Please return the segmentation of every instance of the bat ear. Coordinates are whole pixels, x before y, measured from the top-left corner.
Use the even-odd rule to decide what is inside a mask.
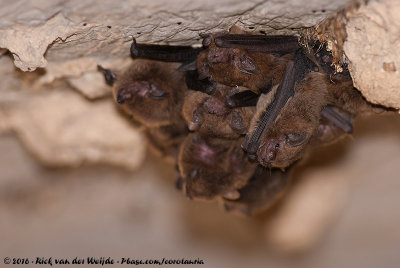
[[[234,59],[234,63],[235,65],[239,70],[240,71],[247,74],[255,75],[259,73],[260,73],[260,69],[255,65],[253,59],[246,55],[242,55],[238,58]]]
[[[161,100],[166,98],[170,95],[169,94],[161,89],[158,85],[151,83],[149,87],[149,97],[154,100]]]
[[[292,133],[289,133],[286,137],[286,142],[289,147],[296,147],[301,145],[305,143],[306,142],[308,138],[308,134],[304,132],[296,132]]]
[[[103,73],[107,84],[111,86],[112,86],[117,78],[116,74],[110,70],[108,69],[103,68],[101,65],[97,65],[98,70],[102,72]]]

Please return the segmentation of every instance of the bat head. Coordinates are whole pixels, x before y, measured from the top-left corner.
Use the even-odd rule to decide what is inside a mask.
[[[302,153],[305,148],[310,137],[306,132],[295,132],[273,137],[267,137],[263,139],[264,141],[260,146],[257,153],[259,163],[264,166],[267,167],[285,168],[301,157]]]
[[[254,174],[255,164],[249,163],[245,154],[242,150],[239,145],[222,139],[216,139],[204,138],[198,134],[191,134],[185,141],[181,148],[179,163],[179,168],[184,179],[185,183],[185,190],[188,197],[202,199],[211,199],[217,196],[223,196],[230,199],[240,198],[237,190],[244,186],[249,178]]]
[[[160,86],[154,83],[147,81],[134,81],[116,88],[116,92],[115,96],[116,100],[119,104],[123,104],[126,102],[134,103],[136,98],[146,98],[154,100],[160,100],[167,99],[169,94],[160,88]]]
[[[142,80],[137,81],[123,81],[126,83],[116,83],[114,90],[114,97],[117,103],[121,105],[128,114],[132,114],[134,118],[145,125],[153,126],[163,125],[170,121],[169,106],[169,93],[162,89],[160,85],[153,82]]]
[[[175,71],[179,63],[169,63],[138,59],[133,61],[131,65],[123,72],[119,74],[113,86],[113,94],[116,101],[123,109],[127,113],[133,116],[134,119],[146,126],[153,127],[164,126],[170,124],[179,112],[186,87],[184,83],[184,74],[180,72]]]

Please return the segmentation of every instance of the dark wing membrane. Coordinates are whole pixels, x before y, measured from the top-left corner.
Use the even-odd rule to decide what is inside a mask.
[[[141,44],[137,44],[134,38],[130,50],[131,56],[135,58],[142,58],[162,61],[167,62],[192,62],[196,60],[198,53],[204,48],[194,48],[190,46],[179,46],[159,45]]]
[[[295,36],[288,36],[280,35],[272,36],[254,35],[232,34],[228,34],[215,37],[215,43],[218,47],[233,48],[243,48],[249,51],[255,52],[266,53],[270,53],[285,54],[294,52],[299,49],[298,38]]]

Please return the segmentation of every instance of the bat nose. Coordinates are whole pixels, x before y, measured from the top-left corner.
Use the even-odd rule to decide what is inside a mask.
[[[259,157],[261,161],[259,161],[265,165],[269,164],[272,161],[276,159],[276,151],[272,149],[268,146],[264,146],[260,151],[259,153]]]
[[[270,162],[276,158],[276,154],[275,151],[271,151],[267,152],[267,153],[265,157],[265,160],[268,162]]]

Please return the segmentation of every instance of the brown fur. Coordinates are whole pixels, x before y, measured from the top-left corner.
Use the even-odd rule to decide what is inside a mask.
[[[328,84],[329,98],[328,100],[330,104],[339,107],[353,116],[356,116],[362,113],[372,112],[374,107],[365,100],[361,94],[357,89],[353,87],[353,83],[351,78],[339,75],[336,75],[330,79]]]
[[[179,157],[179,169],[185,184],[186,193],[190,198],[208,199],[212,199],[218,196],[224,196],[238,198],[234,192],[243,187],[254,173],[257,164],[250,163],[240,146],[242,139],[234,142],[230,140],[219,139],[201,135],[197,133],[193,133],[186,138],[181,147]]]
[[[197,66],[200,77],[210,77],[215,81],[222,84],[230,86],[244,86],[256,93],[258,93],[263,89],[269,85],[276,84],[281,81],[287,61],[292,59],[292,55],[287,55],[280,57],[276,57],[270,54],[250,52],[240,48],[220,48],[211,43],[209,47],[200,53],[197,60]],[[243,72],[238,65],[243,58],[247,58],[251,60],[258,70],[253,74]]]
[[[310,139],[318,129],[320,118],[320,113],[322,109],[327,103],[327,90],[325,81],[326,75],[319,73],[311,72],[303,82],[296,84],[295,89],[295,94],[284,107],[276,120],[266,131],[262,137],[259,149],[257,153],[259,162],[264,166],[271,167],[285,168],[301,157]],[[289,146],[287,141],[288,135],[293,134],[297,135],[298,133],[305,136],[303,140],[298,146]]]
[[[195,131],[203,135],[229,139],[235,139],[247,133],[250,121],[253,116],[255,108],[253,107],[245,107],[230,109],[225,102],[225,96],[217,92],[212,96],[206,94],[201,92],[188,91],[186,95],[182,110],[182,114],[190,130]]]
[[[353,86],[351,79],[344,76],[338,75],[331,77],[325,74],[313,72],[307,76],[306,81],[295,85],[295,94],[282,111],[277,119],[263,135],[257,155],[260,163],[265,166],[273,167],[284,168],[301,158],[309,142],[315,145],[318,144],[330,143],[345,135],[344,131],[327,120],[321,120],[320,113],[323,107],[329,104],[334,106],[343,112],[339,112],[351,122],[353,116],[366,112],[370,112],[374,109]],[[304,138],[303,142],[295,146],[288,146],[288,134],[293,133]]]
[[[184,73],[174,71],[180,65],[176,63],[169,63],[147,60],[137,59],[130,65],[128,69],[118,76],[113,88],[114,97],[117,101],[119,93],[125,90],[132,92],[132,98],[128,99],[122,104],[123,110],[134,117],[138,121],[144,125],[150,127],[156,127],[169,125],[177,120],[182,120],[180,117],[180,112],[186,87],[184,80]],[[135,86],[138,81],[142,81],[156,85],[163,91],[169,95],[165,99],[155,100],[146,96],[134,95]]]

